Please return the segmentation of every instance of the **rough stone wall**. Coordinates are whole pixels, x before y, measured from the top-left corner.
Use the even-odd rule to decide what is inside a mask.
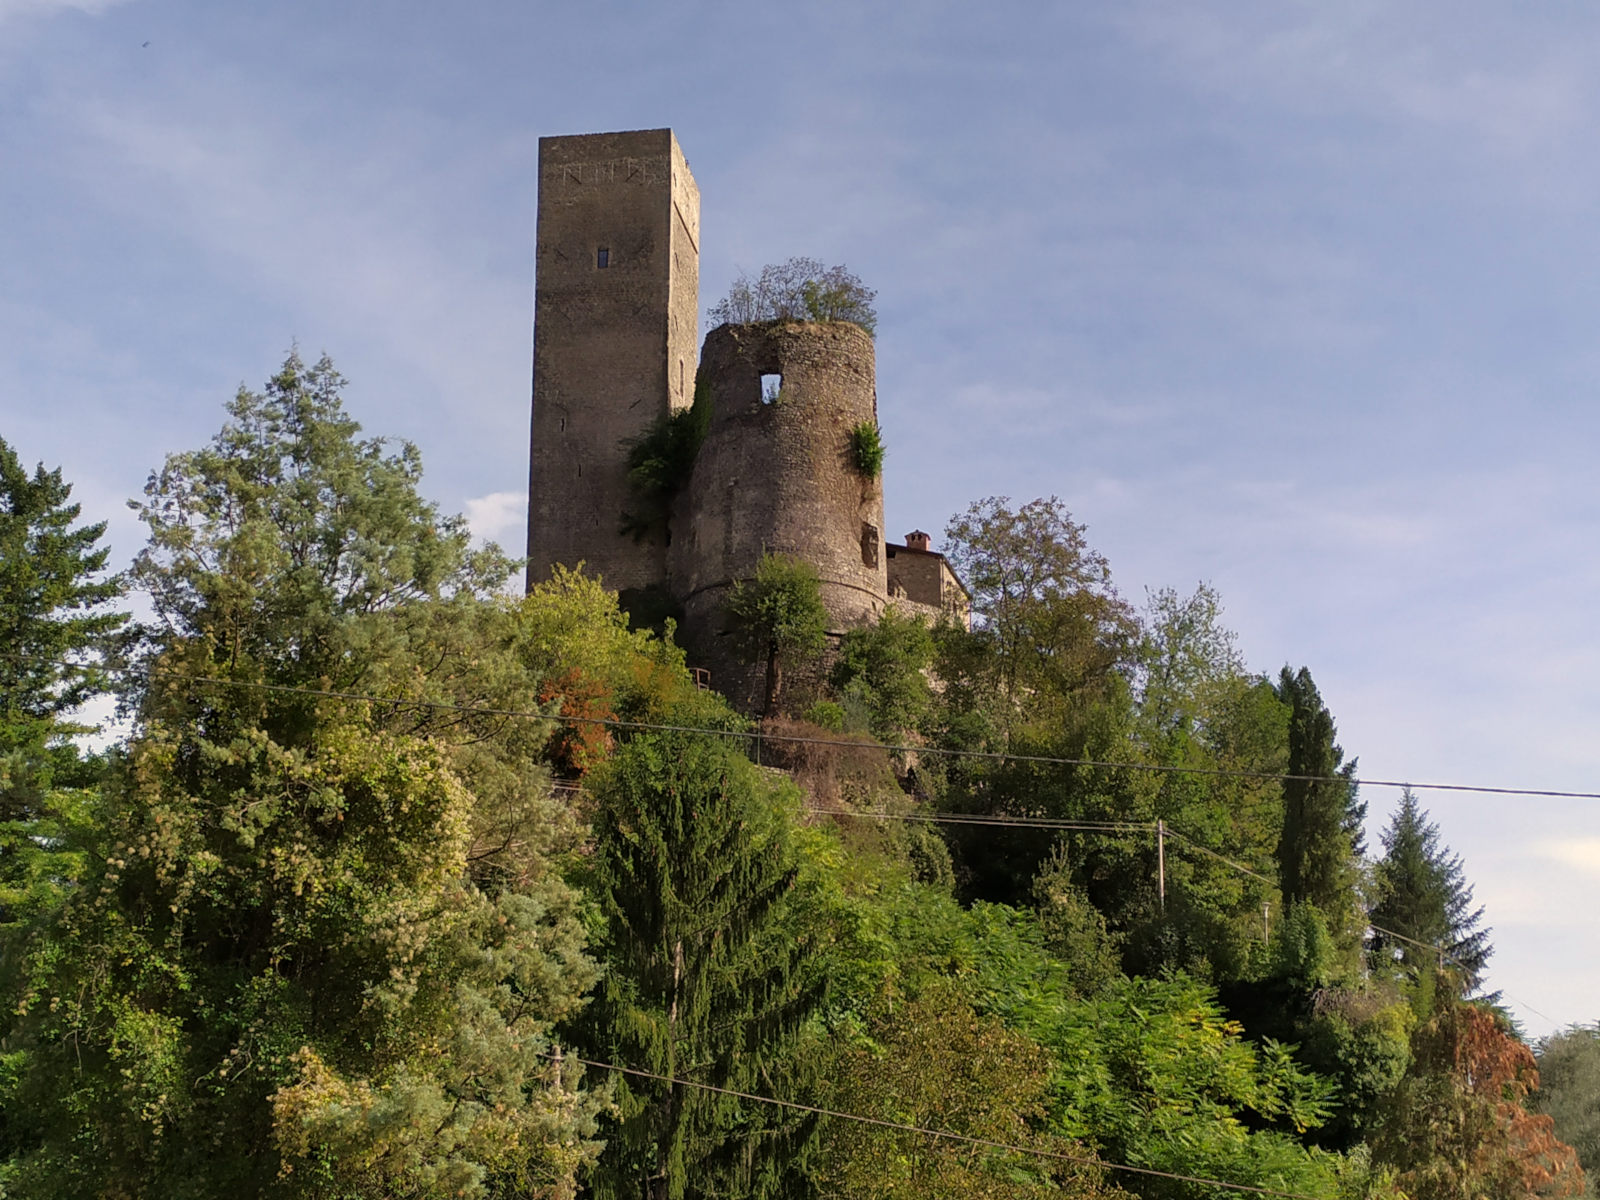
[[[886,548],[889,597],[893,604],[935,618],[949,617],[970,629],[970,604],[964,589],[942,554],[899,544],[888,544]]]
[[[690,480],[674,512],[668,565],[671,587],[682,600],[691,662],[711,668],[714,685],[743,707],[758,707],[764,670],[739,663],[727,637],[723,604],[733,582],[752,577],[764,551],[786,553],[816,568],[833,634],[875,619],[888,601],[881,479],[867,479],[855,468],[849,445],[850,429],[864,421],[876,422],[874,343],[864,331],[848,323],[775,322],[722,326],[706,336],[700,367],[712,410],[708,432]],[[776,402],[763,402],[761,378],[781,375],[782,391]]]
[[[618,591],[665,583],[665,546],[659,541],[638,541],[618,529],[630,503],[624,442],[643,433],[655,419],[691,401],[698,326],[699,191],[670,129],[540,138],[528,551],[530,585],[550,576],[552,564],[582,562]]]

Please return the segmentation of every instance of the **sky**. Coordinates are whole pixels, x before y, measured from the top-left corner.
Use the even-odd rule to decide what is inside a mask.
[[[330,356],[350,381],[345,402],[367,431],[421,447],[428,495],[490,537],[521,546],[529,405],[537,137],[672,126],[702,193],[702,308],[740,272],[798,255],[847,264],[878,292],[878,379],[889,532],[933,531],[982,496],[1060,496],[1135,604],[1152,588],[1213,585],[1252,670],[1308,665],[1366,778],[1600,792],[1600,645],[1595,637],[1600,279],[1599,8],[1563,0],[1543,4],[1146,0],[732,4],[719,0],[214,4],[187,0],[0,0],[0,432],[26,460],[60,467],[124,564],[143,540],[126,504],[166,454],[205,443],[239,385],[261,385],[291,349]],[[1600,930],[1589,907],[1600,883],[1600,801],[1462,794],[1417,789],[1475,886],[1497,949],[1489,974],[1532,1035],[1600,1016]],[[1374,843],[1398,793],[1366,787]]]

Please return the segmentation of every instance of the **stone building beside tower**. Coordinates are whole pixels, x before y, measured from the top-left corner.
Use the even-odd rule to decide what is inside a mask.
[[[833,635],[872,621],[889,605],[967,620],[966,590],[920,531],[900,545],[884,541],[882,480],[856,470],[849,446],[852,427],[877,420],[873,340],[863,329],[844,322],[772,322],[718,327],[699,346],[699,191],[671,129],[544,138],[540,139],[528,545],[528,585],[549,577],[554,564],[584,564],[635,609],[666,603],[682,615],[681,634],[692,664],[710,669],[713,685],[748,708],[757,692],[756,673],[729,650],[722,605],[735,582],[750,578],[765,551],[790,554],[816,568]],[[636,499],[628,477],[628,449],[663,419],[692,405],[697,394],[708,407],[703,444],[662,528],[642,533],[625,528]]]

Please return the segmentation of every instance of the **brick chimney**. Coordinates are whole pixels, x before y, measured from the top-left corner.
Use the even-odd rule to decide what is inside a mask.
[[[926,552],[930,551],[930,534],[920,531],[914,531],[905,535],[905,543],[908,549]]]

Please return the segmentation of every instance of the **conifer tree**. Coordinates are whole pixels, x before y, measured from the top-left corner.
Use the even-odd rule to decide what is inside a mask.
[[[1456,973],[1463,994],[1477,989],[1490,954],[1489,930],[1481,928],[1482,907],[1472,908],[1473,888],[1466,882],[1461,860],[1440,843],[1438,830],[1408,787],[1382,838],[1386,853],[1377,866],[1377,901],[1369,916],[1374,929],[1369,950],[1374,971],[1384,972],[1398,966],[1411,976],[1440,967],[1440,954],[1425,947],[1437,947],[1444,957],[1443,966]]]
[[[1337,940],[1348,941],[1354,937],[1356,859],[1362,851],[1361,822],[1366,812],[1353,781],[1356,762],[1344,763],[1342,749],[1335,743],[1336,727],[1307,669],[1292,672],[1286,665],[1276,687],[1280,699],[1290,706],[1287,775],[1283,788],[1284,817],[1278,852],[1280,887],[1286,906],[1309,901],[1326,917]]]
[[[594,832],[596,893],[605,924],[595,947],[607,970],[579,1033],[593,1054],[618,1066],[719,1088],[759,1091],[823,997],[821,976],[785,917],[799,871],[789,826],[796,799],[791,787],[778,788],[723,738],[665,732],[635,738],[601,772]],[[619,1120],[603,1132],[608,1144],[594,1177],[595,1194],[608,1200],[679,1200],[710,1195],[760,1197],[780,1194],[815,1133],[810,1123],[693,1086],[625,1075],[618,1080]]]
[[[65,720],[75,709],[107,687],[100,660],[109,639],[128,618],[105,607],[123,593],[121,579],[103,575],[108,549],[99,545],[105,522],[74,526],[81,511],[59,469],[47,471],[41,464],[29,475],[13,448],[0,438],[0,923],[9,924],[53,894],[66,867],[59,854],[69,798],[52,792],[62,770],[78,758],[65,739],[78,728]]]

